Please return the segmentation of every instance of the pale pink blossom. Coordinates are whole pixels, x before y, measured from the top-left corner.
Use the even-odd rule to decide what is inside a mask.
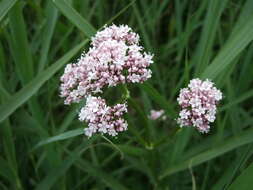
[[[166,118],[167,117],[163,114],[165,113],[164,110],[152,110],[151,109],[150,114],[148,117],[152,120],[156,120],[160,118],[162,115],[162,120],[165,120]]]
[[[217,89],[211,81],[207,79],[203,81],[197,78],[198,79],[192,79],[189,84],[187,88],[181,89],[179,96],[177,100],[181,108],[177,121],[180,127],[187,126],[193,126],[197,128],[200,132],[205,133],[209,132],[210,128],[210,123],[214,122],[217,108],[217,105],[222,98],[222,94],[220,90]]]
[[[65,98],[65,104],[69,104],[75,102],[79,102],[82,98],[102,92],[105,87],[110,87],[126,83],[141,83],[150,78],[152,73],[149,67],[152,62],[153,56],[150,54],[143,51],[143,47],[139,45],[139,36],[135,33],[128,26],[122,25],[119,26],[113,25],[112,26],[106,27],[92,38],[91,46],[86,54],[85,51],[76,63],[68,64],[65,69],[64,73],[61,78],[60,96]]]
[[[127,123],[123,117],[123,114],[127,112],[127,106],[124,102],[124,104],[117,104],[113,106],[109,106],[107,105],[105,100],[100,97],[88,96],[87,99],[86,104],[81,110],[79,114],[79,120],[87,122],[88,126],[88,127],[84,129],[84,132],[86,136],[90,137],[95,133],[107,134],[112,136],[116,136],[120,132],[127,130]]]

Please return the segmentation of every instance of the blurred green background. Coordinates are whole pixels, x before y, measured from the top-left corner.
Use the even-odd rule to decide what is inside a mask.
[[[0,0],[0,149],[0,189],[24,190],[29,189],[44,190],[51,189],[58,190],[71,189],[106,190],[110,189],[117,190],[191,190],[253,190],[253,167],[252,163],[253,145],[253,99],[253,61],[253,0],[107,0]],[[128,25],[140,35],[142,44],[146,50],[154,54],[153,75],[147,83],[130,86],[131,97],[129,101],[129,112],[127,116],[129,130],[114,138],[97,135],[88,140],[83,134],[84,123],[79,122],[77,115],[81,105],[65,106],[59,95],[59,79],[66,64],[77,60],[81,53],[89,47],[89,39],[106,24],[110,25],[111,23]],[[209,134],[200,134],[193,128],[178,129],[175,119],[179,110],[176,99],[180,89],[186,86],[189,80],[196,77],[212,79],[224,94],[216,120]],[[167,117],[165,121],[152,121],[147,118],[151,109],[164,109]],[[115,103],[120,95],[119,89],[108,89],[106,96],[110,102]]]

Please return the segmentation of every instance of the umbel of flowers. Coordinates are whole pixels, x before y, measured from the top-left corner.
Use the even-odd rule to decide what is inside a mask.
[[[105,100],[100,97],[96,97],[90,96],[88,98],[87,96],[86,106],[82,108],[79,114],[79,120],[81,121],[85,121],[89,123],[89,127],[84,129],[85,133],[88,137],[92,136],[92,134],[98,132],[102,133],[106,133],[112,136],[114,136],[118,134],[118,132],[124,131],[127,129],[127,125],[126,121],[122,118],[122,115],[127,112],[127,106],[124,102],[124,104],[117,104],[111,107],[107,105],[106,104]]]
[[[143,47],[139,45],[139,36],[131,30],[128,26],[123,25],[119,26],[113,25],[109,27],[106,27],[92,38],[91,46],[86,54],[85,51],[76,63],[68,64],[62,77],[61,78],[61,97],[65,97],[65,104],[69,104],[73,102],[79,102],[83,97],[87,97],[89,95],[93,95],[99,92],[102,92],[104,87],[109,87],[124,83],[139,83],[144,81],[151,77],[151,70],[147,68],[152,62],[152,55],[149,54],[143,51]]]
[[[217,105],[222,98],[222,94],[220,90],[217,89],[211,81],[207,79],[203,81],[197,78],[191,80],[187,88],[181,89],[179,96],[177,99],[179,104],[181,108],[177,121],[181,127],[186,126],[193,126],[197,128],[200,132],[205,133],[209,132],[210,127],[210,123],[214,122],[217,108]]]
[[[61,97],[65,98],[64,104],[79,103],[83,98],[87,98],[87,104],[80,110],[79,119],[88,123],[88,128],[85,129],[85,133],[88,137],[97,132],[104,133],[114,136],[119,132],[127,129],[127,123],[122,117],[123,113],[127,112],[126,108],[126,104],[118,104],[112,107],[106,105],[106,101],[99,97],[95,97],[97,93],[102,93],[106,87],[110,87],[126,83],[142,83],[151,77],[151,71],[148,67],[153,63],[151,54],[144,52],[143,48],[139,43],[139,38],[138,34],[134,33],[131,28],[125,25],[116,26],[117,25],[105,26],[102,31],[99,31],[91,40],[91,45],[88,51],[83,53],[76,63],[72,63],[67,65],[61,78],[60,95]]]

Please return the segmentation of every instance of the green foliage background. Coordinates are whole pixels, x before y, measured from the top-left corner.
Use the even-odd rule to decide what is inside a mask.
[[[253,54],[253,0],[127,0],[0,0],[0,150],[0,189],[13,189],[17,190],[34,189],[39,190],[56,189],[127,190],[127,189],[142,190],[152,189],[157,190],[239,190],[253,190],[252,150],[253,146],[253,100],[253,68],[252,64]],[[153,75],[149,81],[143,84],[129,86],[130,93],[128,120],[129,130],[121,134],[116,138],[105,137],[98,135],[88,139],[83,135],[83,129],[87,125],[78,121],[77,115],[81,105],[64,106],[63,101],[59,96],[59,79],[66,64],[77,59],[82,51],[88,48],[90,39],[103,25],[112,23],[119,24],[127,24],[140,34],[144,48],[154,54]],[[176,101],[179,90],[195,77],[212,79],[225,96],[220,106],[216,121],[208,135],[202,135],[192,128],[179,129],[175,121],[179,108]],[[150,121],[147,116],[151,109],[165,109],[167,118],[165,121]],[[116,88],[107,90],[106,97],[111,103],[115,103],[121,95],[121,90]]]

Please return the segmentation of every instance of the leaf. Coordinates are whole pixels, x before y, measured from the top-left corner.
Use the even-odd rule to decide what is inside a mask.
[[[110,189],[117,190],[125,190],[129,189],[125,187],[125,186],[115,179],[116,178],[109,173],[111,172],[105,172],[102,170],[98,168],[93,166],[91,163],[86,160],[85,160],[80,161],[80,162],[84,171],[85,171],[90,175],[97,179],[98,180],[102,180]]]
[[[4,17],[15,4],[17,1],[18,0],[2,0],[0,3],[0,22]]]
[[[247,46],[253,39],[253,16],[251,15],[244,24],[245,25],[241,25],[240,29],[237,29],[237,31],[231,34],[231,36],[226,43],[223,48],[220,52],[215,58],[212,62],[205,70],[200,77],[204,78],[215,79],[223,70],[229,66],[232,62]]]
[[[219,180],[217,180],[216,184],[213,185],[211,189],[212,190],[218,190],[222,189],[227,190],[227,189],[232,182],[233,178],[234,179],[237,172],[238,171],[240,171],[240,168],[244,168],[243,165],[245,165],[250,158],[253,152],[252,149],[253,145],[251,144],[246,146],[245,146],[238,150],[238,155],[241,155],[239,156],[234,158],[233,161],[231,161],[228,167],[228,168],[225,169],[223,175],[219,177]]]
[[[55,29],[56,22],[58,17],[58,12],[57,10],[51,1],[48,1],[47,7],[46,10],[47,18],[46,16],[47,22],[42,34],[42,44],[40,54],[39,66],[38,71],[40,72],[44,69],[48,55],[49,50],[52,39],[53,34]]]
[[[4,104],[0,106],[0,123],[4,120],[10,115],[20,106],[24,103],[35,94],[44,83],[48,80],[63,66],[88,42],[88,40],[85,40],[85,41],[79,44],[67,53],[61,58],[45,70],[38,75],[30,82],[18,92],[13,96]]]
[[[93,143],[94,138],[87,141],[86,141],[79,146],[73,151],[71,153],[60,165],[56,167],[51,169],[48,173],[46,177],[37,185],[36,190],[49,190],[57,181],[60,177],[64,175],[67,171],[76,161],[76,160],[80,159],[81,154],[86,150],[88,149],[88,148],[92,141]]]
[[[196,69],[196,73],[199,74],[201,73],[209,61],[209,60],[211,56],[211,50],[213,46],[218,26],[219,26],[220,16],[224,9],[227,2],[227,0],[219,1],[221,0],[214,0],[209,2],[208,8],[203,28],[201,32],[201,37],[200,41],[198,45],[198,50],[196,56],[193,58],[197,59],[195,60],[197,68]]]
[[[50,143],[59,141],[74,137],[83,134],[83,128],[78,128],[80,129],[71,130],[60,134],[46,139],[39,142],[33,149],[33,150],[38,148],[42,146]]]
[[[247,99],[251,98],[253,95],[253,90],[251,90],[245,93],[241,96],[232,101],[225,105],[219,110],[222,111],[223,111],[229,108],[234,105],[238,104],[246,100]]]
[[[4,160],[1,156],[0,159],[0,176],[4,177],[5,178],[11,182],[15,177],[15,173],[12,172],[14,171],[10,169],[6,160]]]
[[[238,136],[231,137],[220,144],[195,156],[180,163],[176,164],[175,164],[171,167],[167,168],[162,174],[159,179],[161,179],[167,176],[178,172],[187,169],[190,165],[193,167],[219,156],[234,149],[246,144],[253,142],[253,129],[248,129],[243,132]]]
[[[19,76],[22,82],[22,84],[27,84],[33,77],[33,65],[32,56],[30,48],[28,41],[28,36],[26,28],[26,25],[23,16],[21,1],[20,1],[14,5],[9,14],[9,19],[11,31],[11,46],[12,52],[16,66]]]
[[[56,6],[71,22],[72,23],[82,31],[86,36],[90,38],[91,37],[95,34],[96,31],[94,27],[79,14],[76,10],[72,8],[68,2],[64,0],[53,0],[53,2]]]
[[[137,147],[135,147],[128,145],[124,145],[126,144],[118,145],[117,143],[117,145],[120,149],[121,151],[129,155],[134,156],[140,156],[140,157],[147,154],[147,150]]]
[[[241,175],[238,177],[236,179],[231,185],[228,189],[229,190],[251,190],[253,185],[252,179],[253,173],[253,165],[251,162],[251,165],[243,171]]]
[[[107,20],[106,24],[109,24],[119,16],[123,13],[131,6],[134,4],[136,0],[134,0],[132,1],[122,9],[114,16],[108,21]]]

